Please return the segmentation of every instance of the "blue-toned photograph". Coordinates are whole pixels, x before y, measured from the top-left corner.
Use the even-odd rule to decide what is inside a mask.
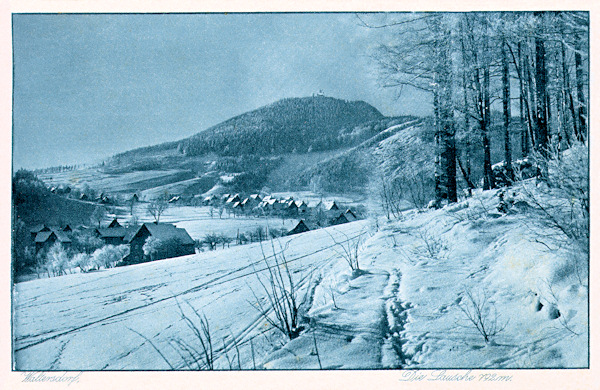
[[[12,371],[361,370],[406,370],[400,380],[415,381],[446,369],[504,369],[589,368],[589,259],[590,255],[589,138],[589,12],[574,11],[535,11],[527,12],[217,13],[30,13],[12,13],[13,106],[12,129]],[[493,381],[506,380],[501,371]]]

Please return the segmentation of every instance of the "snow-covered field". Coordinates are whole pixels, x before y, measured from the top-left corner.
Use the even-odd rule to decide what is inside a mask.
[[[156,170],[138,171],[116,174],[109,174],[102,172],[100,168],[94,167],[90,168],[84,168],[66,172],[39,174],[38,177],[45,183],[50,186],[68,185],[81,188],[86,184],[91,188],[109,193],[128,192],[133,192],[141,188],[151,188],[162,185],[189,179],[189,173],[185,171],[176,169],[170,170]]]
[[[236,343],[242,354],[243,368],[252,368],[250,355],[253,350],[257,365],[267,363],[264,359],[281,341],[279,336],[270,332],[259,312],[253,305],[253,293],[259,298],[265,298],[256,274],[264,273],[263,249],[267,257],[272,254],[272,249],[256,244],[195,255],[92,273],[37,280],[17,284],[14,292],[15,368],[20,369],[66,369],[70,370],[91,369],[170,369],[168,365],[145,339],[136,332],[149,338],[160,349],[175,368],[182,368],[181,358],[169,345],[169,340],[180,339],[193,345],[198,343],[181,318],[179,304],[184,312],[191,310],[188,304],[206,316],[210,324],[215,349],[218,356],[215,366],[219,368],[229,368],[225,354],[234,355],[236,348],[232,343],[231,334],[235,336]],[[335,240],[324,230],[286,238],[281,243],[298,287],[306,290],[322,269],[337,260]],[[327,230],[338,242],[357,235],[366,226],[364,220]],[[281,251],[276,243],[275,252]]]
[[[180,345],[201,350],[200,337],[185,323],[185,317],[200,324],[191,307],[208,320],[217,369],[492,368],[588,367],[588,266],[577,269],[572,264],[588,259],[573,259],[563,247],[554,249],[550,234],[521,209],[505,214],[499,213],[497,191],[478,192],[471,198],[439,210],[405,212],[401,221],[361,221],[288,237],[275,244],[275,252],[283,249],[299,293],[301,333],[291,341],[269,325],[256,308],[257,301],[267,304],[267,295],[260,282],[267,283],[264,256],[272,256],[272,247],[256,244],[88,274],[79,274],[20,283],[15,286],[15,363],[17,369],[190,369]],[[361,271],[353,273],[347,263],[344,241],[360,241],[358,259]],[[183,224],[183,208],[171,217]]]
[[[160,218],[160,222],[171,223],[180,228],[185,228],[193,239],[203,239],[208,233],[223,234],[231,238],[235,238],[238,233],[246,233],[256,231],[257,228],[282,229],[290,230],[298,223],[298,219],[269,217],[233,216],[224,211],[221,219],[218,214],[218,210],[213,210],[213,214],[211,218],[210,207],[200,206],[172,206],[167,208]],[[146,214],[147,203],[139,203],[134,212],[138,219],[138,222],[152,222],[153,218]],[[127,216],[123,218],[119,218],[119,221],[128,222],[130,217]],[[106,222],[110,222],[111,216]]]

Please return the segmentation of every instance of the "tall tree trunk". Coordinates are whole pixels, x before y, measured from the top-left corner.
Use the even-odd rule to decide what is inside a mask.
[[[542,35],[544,31],[543,25],[544,21],[543,13],[539,12],[534,13],[539,24],[538,32],[535,38],[535,52],[536,58],[535,71],[536,93],[537,97],[536,120],[536,126],[537,140],[536,149],[543,154],[546,154],[549,143],[548,120],[548,114],[547,81],[547,77],[545,43]]]
[[[506,50],[506,44],[504,36],[502,42],[502,73],[503,95],[503,105],[504,127],[505,164],[506,164],[507,179],[511,181],[514,180],[512,168],[511,149],[511,142],[509,129],[510,125],[511,112],[510,101],[510,91],[509,68],[508,54]]]
[[[439,123],[436,127],[436,132],[437,158],[439,162],[436,165],[436,201],[439,203],[442,199],[446,199],[450,202],[457,202],[456,173],[456,156],[455,133],[452,98],[452,84],[450,46],[450,32],[444,27],[436,24],[436,28],[441,37],[441,42],[437,48],[437,60],[435,73],[437,81],[434,96],[435,103],[437,104],[437,116]]]
[[[581,53],[581,40],[577,33],[574,38],[575,42],[575,57],[576,77],[577,99],[577,113],[579,121],[578,126],[578,140],[581,142],[585,142],[587,135],[587,110],[584,91],[583,70],[583,63]]]
[[[576,126],[576,122],[575,112],[572,103],[572,96],[570,84],[569,72],[567,62],[566,52],[564,43],[561,43],[562,80],[562,88],[561,95],[562,97],[563,134],[568,147],[570,147],[572,144],[571,138],[568,129],[567,108],[570,104],[573,121],[573,126]],[[576,130],[574,130],[574,134],[578,134]]]
[[[435,168],[434,177],[434,193],[436,205],[440,205],[443,198],[442,177],[441,161],[440,157],[441,151],[441,129],[440,106],[440,99],[438,90],[434,88],[433,97],[434,118],[435,136],[435,153],[434,170]]]
[[[537,143],[537,139],[535,113],[534,111],[537,105],[537,101],[535,92],[535,88],[532,75],[533,70],[533,66],[531,63],[531,57],[525,51],[524,60],[524,65],[525,63],[524,71],[526,75],[525,80],[526,78],[527,93],[526,106],[529,108],[528,113],[529,131],[530,142],[532,148],[536,148]]]
[[[529,124],[525,117],[525,102],[526,104],[525,88],[523,80],[524,62],[521,47],[521,42],[519,42],[517,47],[518,55],[518,66],[515,58],[515,67],[517,68],[517,72],[519,80],[519,107],[521,131],[521,153],[523,158],[529,154],[529,143],[528,128]]]
[[[465,166],[464,168],[460,162],[460,158],[458,158],[458,163],[464,178],[470,190],[474,189],[471,179],[471,140],[470,117],[468,99],[468,87],[467,82],[468,78],[467,71],[467,64],[468,62],[465,44],[465,39],[466,31],[464,23],[461,23],[461,48],[463,64],[462,78],[463,100],[464,127],[465,141],[464,153],[465,155]]]
[[[490,70],[488,65],[485,65],[483,72],[484,72],[483,81],[483,117],[481,122],[482,126],[482,132],[484,155],[484,182],[483,189],[487,190],[495,188],[495,184],[493,172],[491,166],[491,156],[489,130],[491,121],[490,114],[491,116],[490,103]]]

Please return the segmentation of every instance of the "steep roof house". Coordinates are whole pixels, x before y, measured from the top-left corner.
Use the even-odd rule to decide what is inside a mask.
[[[177,228],[173,224],[158,223],[146,223],[133,229],[126,235],[124,240],[130,244],[130,253],[126,260],[127,263],[132,264],[139,263],[148,260],[143,253],[143,247],[148,237],[153,237],[163,241],[168,241],[172,240],[176,242],[178,246],[177,251],[177,256],[189,255],[195,253],[194,245],[194,241],[189,235],[185,229]]]
[[[108,228],[97,228],[96,230],[98,237],[102,239],[106,245],[120,245],[125,243],[124,239],[129,230],[121,226],[118,227]]]
[[[355,214],[351,209],[347,209],[344,214],[344,215],[349,222],[353,222],[357,220],[358,220],[358,218]]]
[[[54,243],[59,242],[66,248],[70,247],[71,243],[71,239],[62,231],[52,231],[42,231],[36,234],[35,241],[36,253],[43,249],[49,249]]]
[[[108,225],[108,228],[113,228],[122,227],[122,225],[118,222],[117,218],[114,218],[112,222]]]
[[[31,237],[32,240],[35,240],[36,236],[39,232],[48,232],[52,230],[49,227],[44,224],[39,224],[37,225],[36,225],[30,229]]]
[[[299,213],[306,213],[308,210],[308,206],[306,202],[302,201],[297,201],[295,202]]]
[[[342,213],[337,217],[332,219],[330,222],[331,225],[337,225],[342,224],[350,222],[349,221],[346,217],[344,213]]]
[[[235,194],[227,199],[226,204],[230,206],[231,206],[237,202],[241,202],[242,200],[239,195],[240,194]]]
[[[331,201],[333,202],[328,202],[324,204],[326,212],[327,211],[335,211],[339,210],[339,208],[335,201]]]
[[[287,236],[301,233],[305,232],[310,231],[310,230],[303,220],[300,220],[297,225],[286,234]]]

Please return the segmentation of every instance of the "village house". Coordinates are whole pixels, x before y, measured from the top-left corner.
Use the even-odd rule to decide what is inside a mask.
[[[241,202],[242,200],[239,194],[235,194],[227,199],[226,204],[226,205],[230,207],[237,202]]]
[[[147,238],[152,237],[164,242],[172,241],[177,246],[173,257],[187,255],[195,253],[194,242],[185,229],[177,228],[173,224],[157,223],[146,223],[133,229],[128,233],[124,240],[130,247],[130,252],[124,261],[128,264],[135,264],[150,260],[144,254],[143,247],[146,242]]]
[[[344,213],[341,213],[339,216],[330,220],[330,225],[338,225],[348,223],[349,221],[346,217]]]
[[[108,228],[118,228],[123,226],[118,222],[117,218],[114,218],[108,226]]]
[[[216,195],[213,194],[204,198],[202,203],[206,206],[213,206],[217,204],[219,199]]]
[[[227,193],[228,194],[225,194],[221,195],[221,202],[226,203],[227,201],[231,196],[231,195]]]
[[[106,245],[120,245],[125,243],[124,239],[127,234],[128,230],[123,227],[114,227],[112,228],[99,228],[95,229],[96,234],[99,238],[103,240]]]
[[[244,199],[241,203],[244,208],[245,209],[250,210],[256,207],[260,204],[260,197],[257,195],[252,195],[249,197]]]
[[[52,230],[48,231],[41,231],[35,235],[35,243],[36,253],[42,250],[47,250],[58,241],[64,248],[69,248],[71,244],[71,240],[63,231],[57,231]]]
[[[358,218],[355,214],[355,213],[350,210],[352,209],[347,209],[344,215],[349,222],[353,222],[357,220],[358,220]]]
[[[52,230],[47,226],[44,224],[39,224],[37,225],[36,225],[30,229],[31,239],[35,241],[36,235],[41,232],[48,232]]]
[[[240,214],[243,212],[244,208],[241,202],[236,202],[231,206],[234,213],[235,214]]]
[[[290,199],[284,207],[284,210],[290,215],[294,215],[298,214],[298,208],[295,201],[291,200]]]
[[[326,211],[338,211],[339,209],[339,208],[335,201],[330,202],[324,203],[325,212]]]
[[[125,243],[124,239],[128,232],[128,230],[120,224],[116,218],[105,228],[98,228],[94,229],[94,232],[97,237],[103,240],[106,245],[120,245]]]
[[[297,201],[295,202],[299,213],[301,214],[305,214],[308,210],[308,205],[306,202],[302,201]]]
[[[301,233],[305,232],[310,231],[310,230],[303,220],[300,220],[297,225],[286,234],[287,236]]]
[[[257,203],[261,201],[262,200],[259,194],[252,194],[247,198],[254,200],[252,201],[256,201]]]

